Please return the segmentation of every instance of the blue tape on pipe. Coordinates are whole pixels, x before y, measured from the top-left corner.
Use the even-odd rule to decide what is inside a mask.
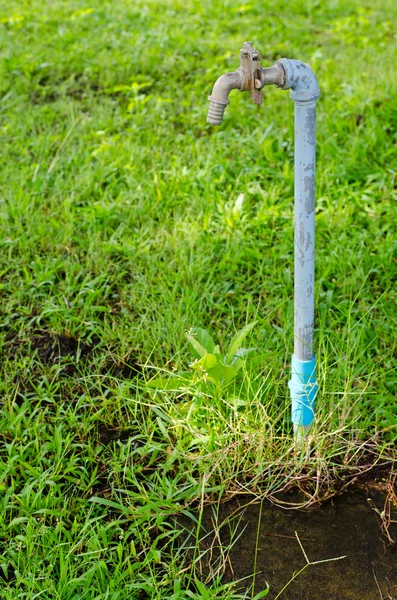
[[[297,425],[310,425],[314,419],[315,405],[315,400],[318,389],[316,377],[316,356],[310,361],[301,361],[292,354],[291,371],[291,378],[288,384],[290,391],[292,406],[292,422]]]

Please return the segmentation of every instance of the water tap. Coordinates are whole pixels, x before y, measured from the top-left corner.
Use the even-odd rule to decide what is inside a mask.
[[[277,63],[273,67],[262,69],[260,63],[260,53],[253,47],[251,42],[245,42],[240,52],[240,67],[234,72],[227,73],[218,78],[214,85],[211,96],[209,97],[210,103],[207,118],[207,122],[213,125],[221,125],[225,109],[230,102],[228,97],[231,89],[238,89],[241,91],[251,91],[251,96],[254,104],[262,104],[262,90],[263,86],[273,84],[280,87],[284,84],[284,72],[281,64]]]

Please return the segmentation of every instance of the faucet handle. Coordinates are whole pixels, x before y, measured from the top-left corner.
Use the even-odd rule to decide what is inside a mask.
[[[258,105],[262,103],[262,93],[261,89],[262,87],[261,76],[260,55],[258,51],[253,47],[251,42],[245,42],[243,48],[241,49],[240,62],[240,72],[243,72],[244,78],[244,90],[250,90],[253,102]]]

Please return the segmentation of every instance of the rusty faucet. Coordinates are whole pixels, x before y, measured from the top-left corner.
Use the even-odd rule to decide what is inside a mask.
[[[228,97],[231,90],[238,89],[241,91],[251,91],[252,100],[256,104],[262,104],[262,94],[261,90],[263,86],[273,84],[278,87],[282,87],[284,80],[284,71],[279,63],[272,67],[265,69],[261,69],[259,52],[253,48],[251,42],[245,42],[243,47],[240,52],[240,66],[235,72],[227,73],[218,78],[214,85],[211,96],[209,97],[210,103],[207,118],[207,122],[214,125],[221,125],[226,106],[230,103]]]
[[[229,102],[228,96],[231,90],[250,91],[254,104],[262,104],[262,88],[267,85],[274,85],[284,90],[291,89],[290,94],[295,106],[295,129],[294,206],[295,222],[294,295],[294,351],[289,385],[292,404],[292,420],[294,427],[295,438],[299,440],[305,437],[314,418],[315,400],[318,389],[316,377],[316,358],[313,351],[314,313],[314,284],[315,182],[316,138],[316,102],[320,95],[317,79],[311,68],[301,61],[282,58],[269,68],[261,68],[259,52],[253,48],[251,42],[245,42],[241,50],[240,67],[234,72],[223,75],[216,81],[211,94],[207,122],[213,125],[221,125],[225,109]]]

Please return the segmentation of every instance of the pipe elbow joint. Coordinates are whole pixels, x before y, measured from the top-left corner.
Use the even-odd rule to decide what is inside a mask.
[[[297,60],[282,58],[278,62],[284,70],[285,78],[282,89],[291,89],[290,96],[294,101],[303,102],[316,101],[320,96],[320,92],[317,78],[313,70],[306,64],[301,61]]]

